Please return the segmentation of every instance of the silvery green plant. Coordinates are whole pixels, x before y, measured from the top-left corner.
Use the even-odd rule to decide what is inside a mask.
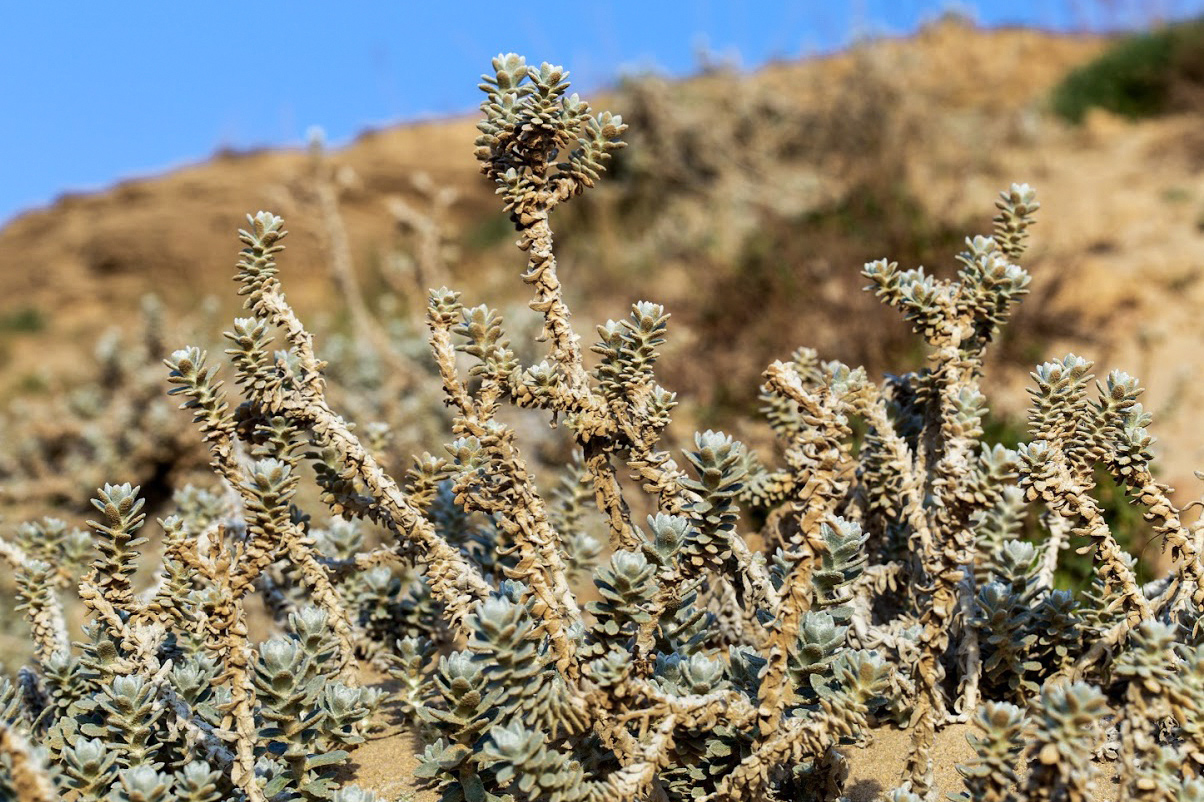
[[[862,270],[874,294],[901,313],[925,344],[925,367],[884,381],[805,349],[766,368],[761,396],[779,457],[759,457],[723,431],[699,432],[678,459],[663,439],[677,400],[655,377],[669,316],[660,305],[638,301],[624,318],[601,325],[588,362],[559,279],[551,212],[593,187],[622,143],[624,121],[570,94],[564,69],[503,54],[486,77],[476,154],[517,232],[545,353],[521,359],[500,312],[443,287],[429,293],[429,345],[450,418],[451,438],[401,475],[381,459],[379,428],[356,429],[336,411],[314,338],[284,297],[277,264],[287,230],[267,211],[249,217],[236,277],[248,312],[227,333],[234,390],[201,348],[181,348],[167,358],[170,384],[209,448],[216,489],[183,491],[162,522],[164,559],[148,589],[134,583],[145,521],[139,487],[109,484],[97,493],[93,560],[77,589],[88,616],[81,642],[68,637],[49,554],[79,554],[79,539],[45,523],[50,552],[3,541],[1,555],[21,576],[22,600],[37,645],[35,665],[0,690],[2,777],[21,799],[47,799],[58,789],[75,800],[365,800],[370,793],[342,784],[337,771],[363,737],[380,695],[362,685],[364,664],[386,665],[400,681],[399,709],[426,741],[415,777],[447,801],[840,799],[848,771],[843,750],[891,722],[909,727],[914,745],[895,800],[932,799],[932,747],[937,729],[969,720],[976,758],[962,769],[966,800],[1088,799],[1097,778],[1091,760],[1110,726],[1127,757],[1119,776],[1126,794],[1149,799],[1198,794],[1204,731],[1194,723],[1204,705],[1199,539],[1152,473],[1150,422],[1135,379],[1115,371],[1091,390],[1091,362],[1072,354],[1035,370],[1029,441],[1013,451],[984,441],[983,357],[1031,281],[1019,263],[1039,204],[1031,187],[1015,184],[999,196],[993,235],[968,238],[951,279],[879,259]],[[1172,577],[1142,587],[1092,495],[1096,470],[1124,486],[1171,553]],[[574,455],[556,487],[547,491],[504,404],[529,410],[561,428]],[[1096,571],[1090,593],[1054,588],[1061,551],[1072,545],[1091,552]],[[258,645],[249,640],[248,598],[259,593],[280,629]],[[1031,504],[1044,526],[1036,543],[1016,539]],[[575,576],[590,567],[598,600],[582,605]],[[312,476],[317,503],[299,491]]]

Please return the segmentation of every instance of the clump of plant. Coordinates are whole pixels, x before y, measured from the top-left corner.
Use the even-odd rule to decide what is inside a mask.
[[[801,315],[811,321],[811,345],[849,362],[896,367],[913,346],[905,328],[858,288],[856,275],[837,267],[890,253],[903,260],[938,258],[960,243],[963,226],[928,214],[907,175],[908,154],[920,147],[930,125],[928,107],[905,76],[906,68],[884,48],[869,44],[851,49],[848,64],[801,65],[790,71],[789,90],[771,76],[750,77],[719,71],[699,81],[676,82],[650,75],[626,79],[616,91],[630,129],[631,146],[616,154],[611,179],[561,213],[557,229],[567,243],[561,258],[570,267],[589,264],[569,286],[583,301],[608,292],[619,276],[664,288],[657,301],[673,307],[675,325],[708,360],[666,359],[661,375],[675,386],[692,387],[691,402],[704,408],[703,419],[718,422],[747,417],[756,409],[756,390],[763,365],[796,347],[789,336]],[[953,147],[944,151],[951,160],[960,159]]]
[[[1051,100],[1053,111],[1073,124],[1081,122],[1090,108],[1098,108],[1133,119],[1145,118],[1196,108],[1204,84],[1204,20],[1199,18],[1163,26],[1151,31],[1124,36],[1091,62],[1074,70],[1054,89]]]
[[[570,94],[564,69],[500,55],[486,77],[476,154],[514,224],[546,351],[538,362],[519,360],[499,312],[443,287],[429,293],[429,343],[451,419],[451,439],[396,476],[332,405],[314,338],[286,301],[276,267],[286,233],[282,219],[264,211],[250,217],[236,276],[249,314],[227,332],[236,399],[200,348],[180,348],[167,360],[171,385],[206,441],[220,489],[185,491],[161,526],[166,552],[151,588],[134,589],[144,516],[136,487],[108,485],[96,495],[95,556],[78,589],[89,615],[81,642],[71,646],[58,604],[53,552],[3,541],[37,645],[36,663],[0,687],[5,790],[23,800],[237,799],[249,802],[372,798],[336,776],[380,700],[361,684],[360,666],[374,660],[398,680],[394,706],[426,740],[416,778],[446,800],[669,800],[840,799],[849,772],[843,747],[868,741],[876,726],[907,726],[914,745],[896,800],[933,799],[931,749],[937,729],[968,720],[976,758],[962,768],[966,800],[1088,800],[1097,776],[1092,757],[1112,730],[1124,794],[1143,799],[1199,798],[1204,736],[1197,714],[1204,702],[1199,539],[1151,472],[1149,423],[1135,379],[1115,371],[1091,388],[1091,363],[1073,354],[1036,368],[1027,442],[1011,449],[983,441],[982,359],[1030,282],[1019,262],[1039,204],[1027,184],[1002,192],[992,235],[967,238],[953,279],[879,260],[862,270],[876,296],[902,314],[925,345],[925,368],[879,381],[804,348],[763,372],[762,408],[780,443],[776,458],[759,458],[723,432],[700,431],[678,457],[663,438],[677,400],[655,377],[669,314],[649,301],[597,327],[587,360],[560,282],[550,214],[593,186],[622,142],[624,121]],[[1142,587],[1092,495],[1099,470],[1122,485],[1171,554],[1172,575]],[[540,412],[570,438],[575,458],[551,489],[536,476],[507,405]],[[1095,578],[1083,594],[1053,588],[1063,549],[1091,553]],[[248,598],[260,593],[282,633],[255,645],[248,636]],[[309,474],[328,515],[320,525],[297,491]],[[1031,504],[1042,513],[1039,543],[1016,538]],[[580,604],[575,576],[590,571],[598,600]],[[366,549],[366,523],[389,533],[384,546]],[[587,535],[590,516],[602,519],[606,545]]]
[[[8,446],[0,459],[0,507],[7,516],[21,517],[36,514],[64,515],[80,510],[80,493],[95,487],[118,470],[142,482],[150,492],[161,493],[169,485],[168,474],[184,474],[204,467],[203,455],[162,392],[161,360],[167,353],[162,305],[152,294],[142,298],[142,330],[137,338],[124,337],[112,330],[100,338],[95,349],[96,366],[92,372],[80,370],[73,375],[75,383],[58,392],[13,401],[0,421],[0,429]]]

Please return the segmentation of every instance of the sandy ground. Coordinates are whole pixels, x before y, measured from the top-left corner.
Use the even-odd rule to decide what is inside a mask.
[[[422,743],[414,733],[404,731],[390,736],[371,739],[352,750],[348,773],[355,777],[355,784],[376,794],[388,802],[396,800],[409,800],[413,802],[435,802],[439,797],[435,792],[420,790],[415,782],[412,774],[418,763],[417,755],[421,752]]]

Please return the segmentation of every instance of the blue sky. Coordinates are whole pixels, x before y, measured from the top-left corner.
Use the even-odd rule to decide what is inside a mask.
[[[344,144],[365,128],[473,110],[478,102],[475,80],[496,53],[511,50],[569,67],[577,89],[597,88],[625,72],[650,69],[681,76],[697,69],[701,51],[736,60],[751,69],[774,57],[794,57],[839,48],[861,34],[904,34],[953,7],[986,25],[1021,23],[1069,31],[1141,24],[1153,17],[1178,17],[1202,12],[1204,0],[985,0],[956,3],[919,0],[859,0],[850,3],[753,0],[720,2],[461,2],[438,0],[419,2],[226,2],[87,2],[83,0],[0,1],[0,224],[22,210],[50,203],[60,192],[99,189],[126,177],[148,175],[205,158],[220,149],[300,145],[309,126],[321,125],[333,146]]]

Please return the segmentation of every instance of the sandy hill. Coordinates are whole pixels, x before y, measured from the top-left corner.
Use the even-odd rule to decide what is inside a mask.
[[[834,57],[773,65],[751,76],[707,75],[678,85],[650,84],[623,87],[596,102],[630,118],[632,145],[612,182],[576,214],[566,212],[563,261],[579,273],[580,332],[588,334],[594,321],[621,314],[634,293],[665,302],[675,314],[675,354],[728,346],[723,358],[754,379],[766,361],[805,343],[890,368],[867,343],[881,334],[877,324],[843,337],[834,327],[856,311],[858,242],[904,252],[870,253],[951,263],[959,236],[988,225],[995,193],[1014,180],[1036,185],[1044,204],[1028,264],[1035,277],[1030,324],[1037,328],[996,382],[1007,407],[1020,409],[1024,374],[1034,363],[1073,350],[1096,360],[1100,373],[1119,366],[1143,378],[1165,450],[1163,474],[1193,498],[1191,468],[1204,465],[1204,438],[1192,412],[1204,405],[1198,356],[1204,325],[1196,310],[1204,299],[1204,128],[1194,114],[1132,124],[1096,114],[1077,130],[1054,120],[1043,108],[1048,91],[1067,71],[1101,51],[1104,41],[1025,30],[982,31],[958,22],[942,22],[909,39],[871,43]],[[101,194],[64,197],[50,207],[24,214],[0,231],[0,262],[7,282],[0,317],[35,309],[47,322],[42,331],[4,333],[1,383],[10,395],[32,372],[74,365],[102,328],[131,318],[143,294],[153,290],[165,301],[169,319],[210,295],[233,310],[230,278],[237,248],[234,232],[247,212],[267,207],[287,217],[292,234],[284,267],[286,286],[302,313],[316,314],[330,305],[327,232],[311,196],[310,161],[300,152],[229,153],[157,178],[124,182]],[[412,180],[421,172],[433,187],[457,191],[448,222],[450,240],[459,247],[450,280],[482,300],[521,296],[521,257],[512,250],[492,195],[472,160],[473,117],[370,132],[329,158],[341,181],[340,205],[357,271],[368,286],[391,250],[409,246],[389,208],[391,196],[424,203]],[[855,200],[883,174],[891,178],[877,190],[907,202],[864,215]],[[686,396],[706,378],[697,368],[668,376]],[[751,286],[770,300],[766,304],[728,302]]]

